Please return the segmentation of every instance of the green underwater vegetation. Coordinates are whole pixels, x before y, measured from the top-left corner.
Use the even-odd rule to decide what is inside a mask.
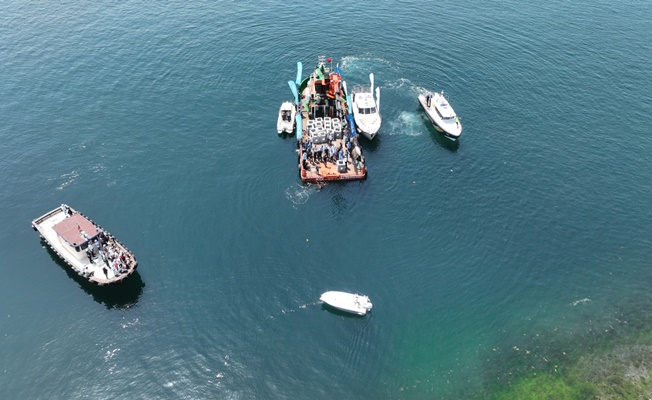
[[[475,393],[474,398],[489,398],[497,400],[526,399],[652,399],[652,325],[648,308],[643,314],[634,310],[628,313],[618,312],[608,319],[599,321],[592,321],[592,328],[570,340],[553,340],[544,347],[531,342],[532,350],[514,349],[514,354],[504,355],[494,362],[498,367],[489,373],[485,382],[493,382],[480,393]],[[559,352],[562,348],[574,350]],[[535,348],[539,356],[535,357]],[[524,357],[524,350],[529,353]]]

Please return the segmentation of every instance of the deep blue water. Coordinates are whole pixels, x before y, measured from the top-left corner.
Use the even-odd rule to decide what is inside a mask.
[[[30,2],[11,0],[0,5],[0,302],[0,398],[342,398],[467,398],[485,392],[510,370],[503,360],[520,360],[514,347],[528,349],[532,358],[572,351],[596,330],[619,323],[618,312],[650,314],[651,200],[652,6],[645,1],[548,2],[537,4],[509,1],[486,3],[387,1],[374,3],[352,2],[315,9],[276,1],[114,2]],[[362,141],[369,172],[367,181],[328,185],[320,190],[299,183],[294,138],[279,138],[274,131],[279,104],[291,98],[286,81],[295,77],[297,60],[304,63],[304,77],[323,53],[339,62],[348,85],[363,84],[372,71],[381,90],[383,125],[374,143]],[[100,291],[73,278],[30,228],[31,220],[64,202],[92,217],[134,251],[140,263],[138,275],[120,287]],[[416,97],[422,90],[444,90],[465,125],[460,143],[452,145],[436,133],[419,110]],[[353,318],[329,311],[317,301],[326,290],[360,291],[370,296],[375,308],[368,318]]]

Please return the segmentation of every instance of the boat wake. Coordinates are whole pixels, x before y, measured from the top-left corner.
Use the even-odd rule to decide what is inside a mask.
[[[71,184],[79,177],[79,173],[75,170],[71,171],[72,172],[62,174],[59,178],[51,178],[50,181],[58,180],[59,179],[63,180],[63,182],[56,187],[56,189],[61,191],[62,190]]]
[[[405,78],[399,78],[398,80],[385,82],[383,85],[383,89],[388,90],[397,90],[407,88],[410,92],[414,92],[418,91],[418,87],[412,83],[409,79]]]
[[[308,306],[312,306],[322,304],[322,302],[320,301],[316,301],[314,302],[307,303],[297,306],[296,308],[286,309],[282,309],[279,314],[275,315],[277,316],[272,315],[267,317],[267,319],[274,319],[279,316],[294,313],[307,308]]]
[[[370,56],[346,56],[341,58],[341,66],[342,70],[348,73],[354,73],[359,70],[367,72],[371,67],[376,68],[380,65],[384,65],[392,69],[397,69],[398,71],[398,66],[393,64],[389,61],[381,58]]]

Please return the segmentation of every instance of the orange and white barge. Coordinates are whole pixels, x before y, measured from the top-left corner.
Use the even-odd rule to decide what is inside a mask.
[[[295,95],[297,107],[297,142],[299,158],[299,168],[301,179],[304,183],[312,182],[360,180],[367,178],[365,160],[359,143],[351,108],[350,96],[347,96],[346,84],[343,80],[338,67],[332,71],[332,59],[321,56],[317,66],[306,79],[300,80],[302,63],[298,63],[297,80],[288,82]]]

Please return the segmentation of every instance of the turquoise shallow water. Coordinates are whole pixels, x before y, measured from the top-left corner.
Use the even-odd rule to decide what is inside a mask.
[[[652,76],[647,65],[652,57],[652,6],[641,1],[576,3],[553,1],[534,6],[514,1],[478,4],[389,1],[369,6],[355,2],[317,16],[304,7],[271,1],[249,4],[226,1],[103,4],[7,1],[0,5],[0,202],[0,266],[0,398],[468,398],[484,392],[509,373],[521,347],[541,357],[568,352],[599,329],[616,324],[622,309],[630,315],[648,315],[652,301],[649,291],[652,223],[650,176]],[[291,97],[286,81],[294,78],[296,61],[303,61],[306,74],[322,53],[335,58],[349,84],[364,83],[372,71],[382,91],[383,128],[374,143],[363,142],[369,173],[367,181],[327,185],[321,191],[299,184],[293,138],[278,138],[274,127],[279,104]],[[85,212],[128,245],[141,261],[138,276],[115,290],[98,290],[79,283],[40,243],[29,222],[64,201]],[[417,106],[416,95],[424,89],[445,90],[465,126],[459,145],[450,145],[431,128]],[[376,307],[368,318],[351,318],[325,310],[316,300],[326,290],[360,291],[370,296]]]

